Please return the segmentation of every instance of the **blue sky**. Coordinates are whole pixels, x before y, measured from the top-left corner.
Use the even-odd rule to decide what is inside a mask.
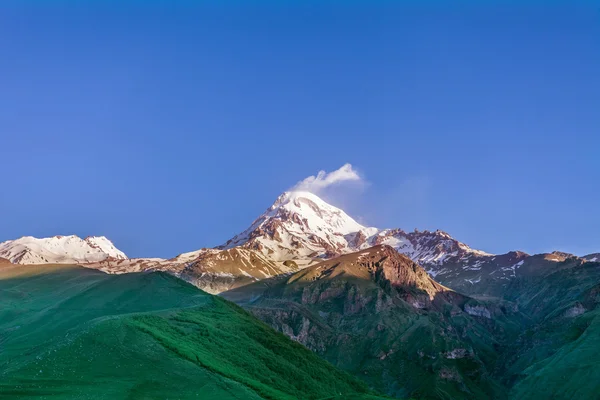
[[[232,3],[161,4],[69,2],[3,3],[0,13],[0,125],[2,176],[0,241],[27,235],[48,236],[57,234],[106,235],[130,256],[173,256],[182,252],[219,244],[245,228],[285,190],[303,178],[351,163],[366,181],[365,186],[336,187],[325,196],[364,223],[381,227],[442,229],[470,245],[493,253],[517,249],[535,253],[557,249],[583,254],[600,251],[600,6],[596,3],[563,2],[549,6],[461,2],[454,7],[442,2],[359,2],[256,2],[251,6]]]

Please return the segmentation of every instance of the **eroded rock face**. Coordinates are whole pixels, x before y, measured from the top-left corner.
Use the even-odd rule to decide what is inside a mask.
[[[389,281],[392,286],[401,287],[413,287],[421,290],[427,293],[432,301],[437,294],[444,291],[444,288],[431,279],[424,269],[407,257],[399,254],[396,250],[388,246],[381,246],[381,259],[376,262],[378,267],[383,271],[383,276]]]
[[[449,352],[445,353],[444,356],[448,359],[461,359],[466,357],[469,355],[469,351],[467,349],[461,348],[457,348],[459,349],[454,349]]]
[[[457,370],[456,368],[444,368],[440,370],[439,375],[440,378],[445,380],[458,382],[459,384],[462,380],[462,378],[460,374]]]
[[[319,354],[324,354],[328,346],[332,344],[335,340],[335,336],[322,327],[313,323],[300,312],[292,308],[287,310],[269,310],[253,309],[253,313],[265,322],[294,340],[315,352]]]
[[[577,303],[577,304],[570,308],[565,311],[564,316],[568,318],[573,318],[578,316],[586,312],[585,308],[581,303]]]
[[[469,305],[465,305],[464,309],[466,313],[473,316],[482,317],[486,318],[491,319],[491,314],[489,310],[486,307],[478,305],[474,306]]]
[[[350,246],[357,249],[361,248],[367,241],[367,237],[364,231],[360,231],[356,233],[351,235],[348,235],[347,239]]]

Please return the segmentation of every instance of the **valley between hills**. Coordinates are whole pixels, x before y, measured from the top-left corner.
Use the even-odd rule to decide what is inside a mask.
[[[50,238],[25,237],[0,243],[0,398],[88,398],[321,399],[325,398],[506,399],[592,399],[600,397],[600,319],[600,258],[596,255],[578,256],[561,252],[532,255],[517,251],[497,255],[474,249],[441,231],[406,231],[362,226],[340,209],[307,192],[285,192],[245,230],[217,248],[204,248],[167,258],[129,258],[106,237],[57,236]]]

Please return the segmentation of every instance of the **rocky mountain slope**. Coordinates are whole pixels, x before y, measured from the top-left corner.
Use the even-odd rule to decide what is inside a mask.
[[[394,397],[472,399],[504,398],[506,390],[492,374],[503,345],[518,334],[521,316],[517,311],[478,301],[453,291],[437,283],[415,262],[385,244],[371,248],[319,263],[287,277],[243,287],[224,294],[227,298],[237,301],[267,323],[321,355],[334,364],[360,377],[373,386]]]
[[[600,263],[564,254],[533,256],[522,265],[521,273],[507,283],[499,297],[487,300],[478,300],[455,292],[433,281],[417,264],[386,246],[378,246],[370,249],[328,260],[288,276],[259,282],[227,292],[222,295],[239,303],[269,324],[341,368],[345,369],[392,396],[440,399],[480,398],[541,399],[594,399],[599,391],[600,375],[596,366],[600,364]]]
[[[299,268],[297,264],[293,263],[273,261],[260,252],[245,248],[240,247],[223,250],[213,249],[205,249],[183,254],[168,260],[157,258],[109,259],[100,262],[83,264],[83,266],[114,274],[150,271],[160,271],[167,272],[191,283],[199,288],[212,294],[216,294],[264,279],[297,271]]]

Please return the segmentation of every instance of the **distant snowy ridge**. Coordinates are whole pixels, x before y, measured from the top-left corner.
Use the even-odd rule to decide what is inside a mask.
[[[103,236],[91,236],[83,239],[75,235],[68,236],[56,236],[48,238],[38,238],[27,236],[21,238],[0,243],[0,257],[7,259],[15,264],[76,263],[84,263],[97,262],[111,258],[116,259],[127,259],[127,257],[122,251],[118,250],[110,240]]]

